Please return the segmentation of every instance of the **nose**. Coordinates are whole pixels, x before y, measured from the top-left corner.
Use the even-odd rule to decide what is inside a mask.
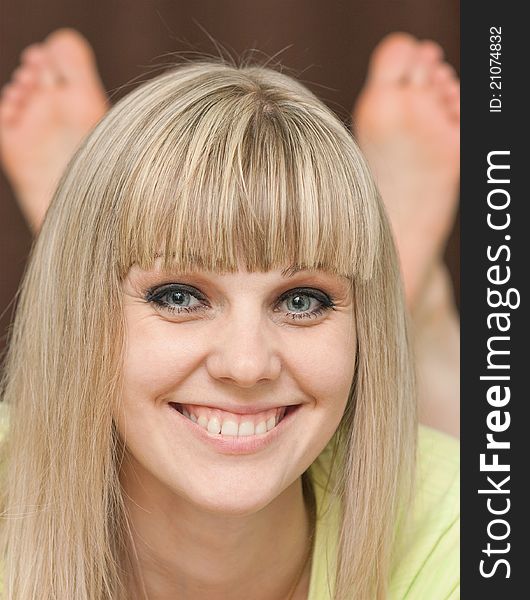
[[[274,381],[279,376],[281,369],[281,360],[275,342],[274,334],[266,320],[255,314],[246,313],[237,317],[229,317],[220,329],[218,334],[212,341],[212,350],[209,354],[206,361],[206,367],[209,373],[213,378],[245,388],[250,388],[257,384]]]

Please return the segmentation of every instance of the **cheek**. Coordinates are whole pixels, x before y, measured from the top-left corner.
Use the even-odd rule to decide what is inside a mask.
[[[186,336],[184,331],[180,331],[178,337],[174,335],[174,325],[154,318],[127,322],[128,326],[124,364],[124,384],[127,397],[152,398],[162,395],[185,378],[195,367],[200,358],[196,340],[191,336]]]
[[[291,370],[295,376],[300,387],[322,407],[329,409],[335,409],[342,414],[349,394],[355,370],[356,342],[355,329],[351,326],[340,327],[334,324],[327,329],[313,332],[299,341],[292,343],[289,351]]]

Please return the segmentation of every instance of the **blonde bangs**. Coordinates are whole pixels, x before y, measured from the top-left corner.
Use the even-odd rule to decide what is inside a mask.
[[[138,148],[128,146],[129,174],[120,187],[120,225],[116,245],[121,276],[134,264],[146,269],[151,268],[156,257],[162,257],[163,267],[185,270],[196,268],[225,272],[234,272],[243,264],[248,271],[263,271],[288,266],[296,268],[321,269],[351,278],[370,279],[381,239],[374,189],[361,189],[361,185],[369,185],[352,139],[334,118],[307,91],[302,99],[308,106],[304,107],[297,89],[292,99],[285,90],[275,90],[253,79],[251,75],[225,67],[234,80],[219,90],[200,83],[189,88],[187,96],[168,101],[166,92],[157,107],[145,106],[145,114],[158,113],[152,137],[141,122],[142,136],[128,135],[128,139],[138,139]]]

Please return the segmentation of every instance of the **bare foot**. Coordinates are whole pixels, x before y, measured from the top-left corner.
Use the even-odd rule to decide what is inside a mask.
[[[353,113],[353,124],[358,141],[370,164],[385,203],[394,231],[400,256],[408,307],[412,310],[429,278],[429,272],[436,261],[440,259],[453,223],[458,199],[459,163],[460,94],[458,81],[452,68],[443,61],[442,48],[432,41],[419,41],[405,33],[394,33],[383,39],[373,53],[369,68],[368,80],[358,100]]]
[[[418,301],[414,316],[411,322],[412,326],[417,383],[419,418],[421,422],[459,438],[460,420],[460,331],[458,314],[453,299],[452,282],[445,266],[439,261],[430,272],[425,291]]]
[[[97,72],[93,51],[84,37],[74,30],[60,29],[51,34],[43,42],[30,46],[22,53],[20,66],[14,72],[11,80],[3,89],[0,104],[0,157],[3,168],[11,184],[25,216],[34,231],[39,229],[56,186],[68,162],[85,136],[108,110],[107,98]]]

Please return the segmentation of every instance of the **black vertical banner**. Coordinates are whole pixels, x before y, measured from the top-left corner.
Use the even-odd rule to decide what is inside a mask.
[[[530,423],[529,419],[530,341],[528,281],[530,277],[530,193],[528,189],[530,177],[530,133],[529,116],[530,98],[524,91],[528,71],[530,30],[524,14],[525,2],[484,0],[462,2],[462,209],[462,394],[462,545],[461,566],[463,599],[507,599],[529,597],[527,580],[530,575],[529,528],[530,496]]]

